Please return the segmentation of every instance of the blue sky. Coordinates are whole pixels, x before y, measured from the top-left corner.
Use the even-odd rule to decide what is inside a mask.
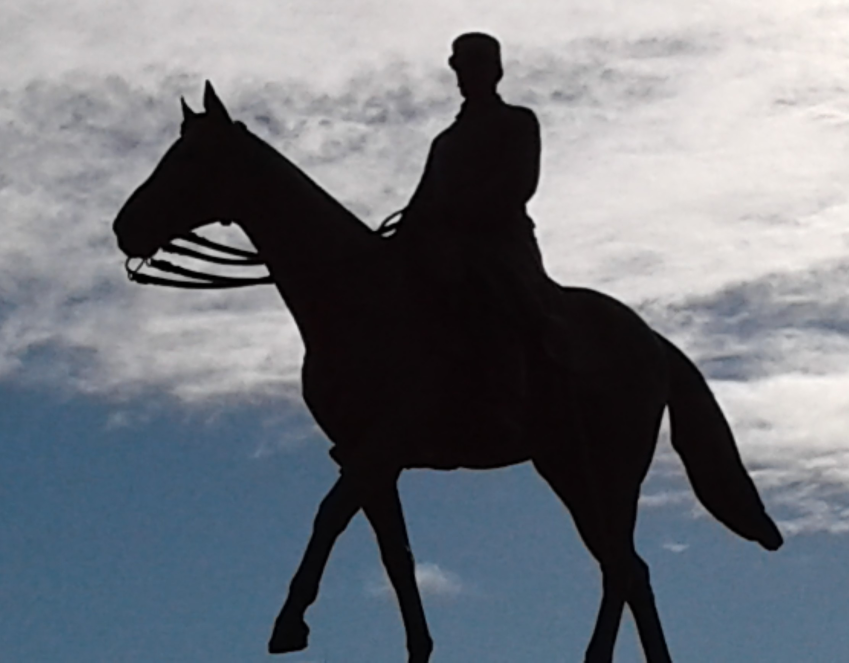
[[[466,29],[490,29],[505,44],[505,98],[534,107],[544,126],[543,180],[532,206],[547,266],[558,281],[600,289],[625,301],[690,354],[707,374],[736,432],[742,454],[788,541],[773,555],[733,537],[699,511],[664,436],[644,496],[637,545],[650,563],[661,614],[675,661],[848,661],[849,403],[849,159],[849,4],[835,0],[698,0],[379,3],[371,0],[226,3],[183,0],[129,6],[99,0],[20,2],[0,7],[0,660],[13,662],[262,661],[267,634],[307,539],[312,515],[336,475],[324,441],[299,399],[300,340],[284,306],[270,289],[201,295],[142,288],[126,283],[110,225],[119,206],[177,136],[180,94],[198,106],[204,79],[211,78],[232,114],[291,158],[371,225],[404,203],[420,174],[429,140],[454,117],[459,100],[445,65],[450,39]],[[590,634],[600,590],[598,574],[562,507],[528,467],[495,472],[411,473],[400,484],[437,649],[432,662],[578,660]],[[404,641],[396,609],[383,584],[376,547],[361,517],[340,540],[311,618],[313,645],[293,662],[401,661]],[[641,661],[630,624],[623,630],[617,661]]]
[[[91,399],[46,397],[38,391],[4,388],[4,442],[0,458],[3,617],[0,628],[5,660],[82,662],[119,661],[261,661],[271,621],[307,536],[314,507],[334,477],[322,439],[306,440],[289,450],[269,455],[258,453],[269,437],[265,408],[246,408],[223,416],[209,411],[190,414],[162,405],[145,424],[115,426],[114,409]],[[598,595],[598,574],[560,504],[528,467],[497,472],[411,473],[400,484],[418,560],[436,565],[449,578],[441,590],[425,592],[438,661],[578,660],[592,626]],[[731,536],[708,518],[695,519],[673,507],[644,508],[637,542],[651,565],[661,612],[676,661],[840,661],[849,645],[845,624],[846,538],[823,533],[793,538],[781,553],[770,555]],[[292,661],[394,661],[403,659],[403,633],[392,598],[383,591],[376,547],[362,517],[357,519],[341,540],[331,562],[319,602],[310,613],[314,646]],[[621,637],[617,661],[640,661],[634,633],[628,621]],[[656,476],[648,483],[651,490],[668,481]]]

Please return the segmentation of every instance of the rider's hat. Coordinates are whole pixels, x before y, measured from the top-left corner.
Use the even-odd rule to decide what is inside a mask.
[[[500,47],[498,40],[487,34],[474,32],[460,35],[452,42],[452,54],[449,60],[449,64],[454,70],[462,69],[468,66],[477,67],[495,67],[500,73],[502,69]]]

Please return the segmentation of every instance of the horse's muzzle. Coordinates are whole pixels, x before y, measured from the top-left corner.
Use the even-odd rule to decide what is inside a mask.
[[[119,248],[128,258],[140,258],[145,259],[154,255],[164,242],[163,238],[155,237],[145,225],[134,221],[122,210],[114,221],[113,226]]]

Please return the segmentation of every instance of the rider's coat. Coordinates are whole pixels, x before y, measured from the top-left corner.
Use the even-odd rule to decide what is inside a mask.
[[[463,281],[503,309],[512,318],[523,318],[537,327],[545,307],[541,299],[547,279],[533,230],[534,226],[526,211],[526,204],[536,190],[539,178],[541,145],[539,121],[530,109],[506,104],[497,94],[485,99],[465,102],[454,123],[436,137],[431,146],[423,176],[406,210],[402,228],[430,264],[427,268],[438,280]]]
[[[408,215],[428,214],[428,223],[442,223],[451,225],[454,232],[478,235],[477,240],[503,234],[515,234],[532,225],[526,215],[525,205],[537,188],[540,166],[540,129],[535,114],[530,109],[505,104],[497,94],[488,99],[464,103],[454,123],[437,136],[432,144],[421,181],[408,206]]]

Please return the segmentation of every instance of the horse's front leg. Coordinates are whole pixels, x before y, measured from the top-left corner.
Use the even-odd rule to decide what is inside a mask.
[[[317,597],[320,580],[335,541],[345,529],[359,509],[361,503],[351,482],[342,476],[320,504],[314,523],[313,532],[299,567],[290,584],[289,593],[282,609],[276,620],[268,646],[269,653],[279,654],[306,649],[309,631],[304,619],[305,612]]]
[[[415,565],[411,551],[400,499],[397,493],[397,476],[391,484],[372,493],[363,503],[363,509],[375,533],[385,569],[397,596],[407,637],[407,647],[409,655],[408,663],[428,663],[433,648],[433,644],[428,628],[415,576]]]

